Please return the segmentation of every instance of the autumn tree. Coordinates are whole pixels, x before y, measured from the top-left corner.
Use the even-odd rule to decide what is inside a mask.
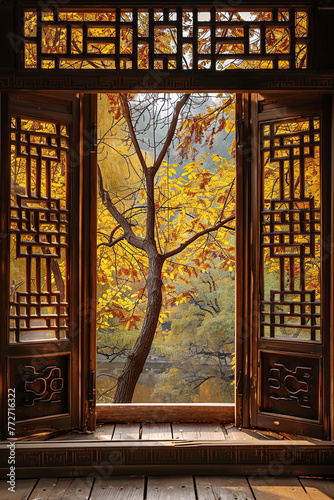
[[[145,286],[134,291],[135,301],[124,303],[124,297],[109,289],[100,302],[100,308],[113,317],[117,317],[130,328],[136,328],[141,316],[135,313],[146,300],[140,333],[119,377],[114,402],[130,402],[138,379],[150,350],[158,325],[163,299],[168,303],[170,287],[164,278],[177,275],[185,280],[198,270],[176,260],[176,256],[185,252],[194,243],[201,239],[203,244],[192,250],[193,261],[201,266],[210,266],[209,261],[218,255],[216,235],[219,229],[229,227],[234,218],[234,172],[229,171],[224,180],[224,167],[228,162],[216,154],[212,154],[212,161],[219,165],[216,175],[203,167],[204,159],[195,160],[194,144],[212,146],[216,132],[225,128],[233,110],[233,96],[221,96],[219,105],[208,102],[204,113],[196,114],[196,108],[200,109],[207,98],[202,96],[179,95],[168,103],[165,95],[134,95],[117,94],[109,96],[113,115],[111,134],[116,136],[113,142],[115,169],[119,168],[119,161],[125,179],[123,184],[115,186],[110,178],[110,164],[107,169],[109,174],[99,167],[99,192],[103,209],[109,217],[101,234],[99,246],[109,250],[118,247],[118,255],[122,255],[122,264],[117,263],[108,268],[103,260],[104,250],[100,256],[99,279],[103,281],[108,273],[117,274],[120,279],[131,276],[139,283],[144,278]],[[181,175],[177,175],[176,169],[167,160],[176,136],[178,140],[177,152],[181,161],[186,158],[191,161],[183,166]],[[235,259],[227,252],[223,260],[225,265],[233,265]],[[195,199],[196,190],[200,190],[201,196],[196,198],[196,208],[189,214],[189,208]],[[182,297],[172,298],[170,302],[190,300],[186,293]]]

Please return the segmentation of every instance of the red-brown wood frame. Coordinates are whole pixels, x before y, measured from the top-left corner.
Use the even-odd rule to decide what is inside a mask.
[[[332,27],[334,20],[334,2],[322,2],[284,1],[281,5],[308,5],[311,9],[315,43],[312,51],[310,69],[301,73],[291,71],[283,72],[257,70],[250,72],[233,71],[218,74],[214,72],[180,74],[175,72],[169,74],[132,72],[126,76],[123,71],[113,75],[102,72],[89,72],[81,73],[70,71],[59,73],[46,73],[42,71],[22,71],[17,64],[19,41],[15,45],[9,35],[19,33],[19,23],[18,8],[23,5],[34,5],[34,1],[16,1],[14,5],[3,5],[0,12],[1,42],[4,49],[0,57],[0,92],[33,89],[37,91],[58,90],[62,92],[74,91],[86,93],[95,93],[103,91],[150,91],[154,90],[179,91],[243,91],[243,115],[238,126],[238,134],[241,140],[237,153],[238,161],[243,163],[242,175],[238,170],[237,195],[243,199],[238,208],[237,217],[242,222],[237,229],[237,257],[240,263],[237,272],[239,287],[237,291],[237,340],[243,347],[237,351],[237,406],[237,423],[247,427],[250,423],[250,414],[254,414],[255,408],[249,408],[254,388],[249,386],[252,376],[250,360],[251,356],[250,333],[250,292],[254,286],[249,270],[250,263],[250,246],[253,236],[250,231],[250,193],[248,188],[252,171],[250,138],[256,141],[257,133],[251,123],[251,113],[254,117],[256,103],[247,92],[255,91],[274,92],[290,92],[294,89],[317,92],[334,92],[334,70],[333,61],[334,35]],[[94,428],[94,385],[93,380],[95,368],[93,357],[88,360],[90,347],[94,350],[94,285],[92,270],[95,264],[93,244],[89,227],[94,227],[94,198],[95,186],[94,167],[90,171],[88,157],[83,158],[82,183],[83,191],[80,222],[82,233],[83,250],[81,263],[82,283],[80,302],[81,306],[82,335],[80,340],[82,349],[81,370],[82,383],[79,389],[82,402],[82,428],[90,429]],[[8,192],[2,186],[1,197],[1,229],[2,233],[0,253],[3,276],[8,281],[7,248],[8,222],[6,218],[8,203]],[[89,129],[95,105],[89,102],[89,96],[81,96],[81,131]],[[7,118],[7,105],[4,97],[2,105],[2,146],[9,140],[6,130]],[[175,6],[211,6],[213,2],[189,1],[181,2],[174,0]],[[268,2],[244,0],[242,7],[254,7],[268,6]],[[67,6],[92,6],[88,0],[68,0]],[[8,184],[8,172],[1,168],[1,186]],[[0,301],[1,311],[6,311],[6,294],[1,294]],[[334,320],[333,305],[329,304],[331,328],[334,332]],[[331,373],[331,408],[334,401],[334,377]],[[142,6],[138,1],[128,1],[122,7]],[[334,366],[334,343],[332,339],[331,346],[331,366]],[[6,161],[6,149],[2,147],[2,166]],[[333,245],[334,221],[330,221],[332,227],[330,249]],[[87,142],[81,135],[81,155]],[[89,276],[85,271],[88,259],[91,264]],[[331,203],[331,215],[334,210],[333,195],[326,207]],[[0,366],[4,366],[5,354],[2,350]],[[96,6],[102,7],[111,2],[100,2]],[[92,212],[88,211],[87,199],[92,205]],[[331,276],[331,290],[334,294],[333,276]],[[153,7],[157,4],[150,0],[146,4]],[[334,429],[333,410],[330,417]],[[237,109],[241,110],[241,105],[237,103]],[[334,258],[330,250],[332,265]],[[4,313],[4,323],[8,321]],[[5,386],[1,383],[0,391]]]
[[[17,418],[16,427],[16,437],[35,430],[37,425],[40,429],[50,430],[57,427],[64,428],[80,426],[81,414],[78,402],[80,394],[74,390],[79,376],[79,357],[80,319],[77,305],[80,299],[78,286],[79,280],[79,198],[80,194],[79,185],[79,156],[75,156],[76,149],[79,138],[79,131],[76,125],[79,118],[79,109],[77,99],[72,94],[57,98],[42,94],[13,94],[2,95],[2,110],[7,113],[2,118],[2,150],[1,189],[1,232],[4,236],[1,241],[1,280],[3,288],[9,290],[10,253],[9,246],[10,224],[11,164],[10,133],[10,115],[21,116],[34,120],[52,120],[56,123],[63,121],[71,130],[69,138],[68,172],[69,186],[67,193],[71,230],[68,237],[69,245],[68,271],[70,278],[68,282],[68,293],[72,299],[69,303],[69,319],[70,325],[68,337],[49,341],[24,341],[10,342],[8,334],[9,330],[9,315],[10,309],[9,296],[5,293],[1,294],[1,308],[5,326],[2,330],[1,347],[1,383],[3,416],[1,434],[6,440],[7,436],[7,406],[6,391],[11,385],[10,363],[15,363],[18,357],[26,360],[26,365],[32,365],[31,358],[35,358],[36,366],[54,364],[53,359],[63,359],[62,368],[67,374],[62,385],[67,385],[63,399],[64,409],[52,418],[47,416],[25,418]],[[23,381],[25,376],[21,374]]]
[[[320,405],[319,410],[323,428],[322,432],[315,422],[310,421],[308,425],[309,432],[316,432],[318,437],[330,438],[331,411],[329,401],[331,381],[330,366],[331,337],[330,316],[325,312],[331,310],[330,279],[332,273],[330,265],[328,242],[331,238],[329,206],[330,202],[331,162],[330,158],[331,110],[332,103],[330,95],[323,95],[313,96],[310,104],[310,96],[300,94],[293,97],[289,96],[252,96],[252,140],[254,147],[252,158],[252,179],[249,186],[252,200],[250,225],[252,234],[251,253],[252,262],[251,267],[252,284],[250,289],[251,315],[250,349],[251,353],[250,374],[251,385],[249,393],[250,407],[250,424],[256,426],[271,427],[270,420],[279,422],[280,429],[299,434],[303,433],[301,421],[287,416],[285,424],[283,415],[267,415],[260,409],[263,404],[261,400],[261,377],[259,352],[281,351],[281,353],[300,353],[300,357],[312,354],[321,358],[321,371],[319,378]],[[282,120],[295,117],[311,116],[320,115],[322,131],[322,141],[320,149],[321,165],[321,244],[322,248],[321,261],[321,287],[322,291],[321,310],[321,321],[323,338],[322,342],[300,342],[294,346],[285,340],[260,337],[260,312],[261,250],[260,229],[261,221],[260,208],[262,189],[259,129],[259,122],[270,123],[270,120]],[[259,109],[265,110],[260,114]]]

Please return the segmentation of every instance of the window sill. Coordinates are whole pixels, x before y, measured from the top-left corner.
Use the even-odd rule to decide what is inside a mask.
[[[148,403],[128,404],[98,404],[96,408],[97,422],[104,423],[110,422],[115,423],[142,422],[191,422],[222,423],[232,423],[235,419],[235,403],[188,403],[172,404],[168,403],[164,404]]]

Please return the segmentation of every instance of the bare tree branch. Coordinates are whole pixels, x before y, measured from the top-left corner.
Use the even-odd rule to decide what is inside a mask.
[[[120,98],[122,107],[123,114],[127,122],[131,138],[144,173],[147,174],[148,169],[140,147],[134,130],[131,114],[127,98],[125,94],[120,94]]]
[[[109,243],[101,243],[96,247],[98,248],[102,246],[105,246],[110,248],[114,246],[116,244],[125,239],[125,235],[124,234],[119,237],[113,240],[108,242]]]
[[[176,105],[174,110],[173,117],[166,139],[164,144],[159,155],[152,168],[155,174],[157,172],[165,156],[173,138],[177,124],[180,113],[182,109],[186,103],[189,98],[189,94],[185,94],[180,101],[178,101]]]
[[[206,312],[207,312],[213,316],[214,316],[217,314],[216,311],[211,311],[205,307],[204,307],[202,303],[204,301],[196,300],[195,296],[190,293],[189,294],[194,304],[200,308],[202,310]],[[210,308],[214,309],[212,305],[207,305],[207,307],[212,307]]]
[[[215,378],[215,376],[213,375],[209,376],[206,376],[208,377],[202,378],[202,379],[196,386],[192,387],[192,389],[193,391],[199,387],[205,382],[208,380]]]
[[[215,231],[222,227],[223,227],[229,222],[235,219],[235,216],[231,216],[226,219],[220,222],[213,226],[197,233],[192,237],[186,241],[177,248],[171,251],[166,253],[162,256],[164,260],[169,258],[179,253],[185,249],[188,246],[195,241],[200,237],[204,235]]]
[[[228,193],[224,202],[224,204],[221,212],[220,219],[221,219],[224,213],[227,203],[227,202],[229,198],[233,187],[235,182],[235,178],[234,178],[230,186]]]
[[[111,200],[109,193],[105,190],[103,184],[103,180],[101,170],[99,164],[97,167],[99,193],[103,203],[110,213],[122,228],[124,232],[124,238],[131,244],[137,248],[144,250],[145,245],[143,239],[135,235],[128,220],[120,213]]]

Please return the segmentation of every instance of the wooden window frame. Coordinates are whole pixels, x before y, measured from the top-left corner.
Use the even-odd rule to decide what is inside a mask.
[[[100,72],[80,74],[67,71],[52,78],[40,71],[32,73],[22,72],[18,63],[18,53],[12,39],[8,35],[19,32],[20,17],[15,20],[14,4],[1,6],[0,26],[0,38],[4,48],[1,57],[0,88],[2,92],[24,89],[32,89],[40,91],[63,89],[83,92],[81,99],[81,130],[87,130],[94,112],[94,105],[88,96],[89,92],[102,92],[112,88],[114,92],[137,88],[144,91],[185,89],[193,91],[202,91],[231,90],[243,92],[262,91],[272,93],[278,90],[286,92],[294,90],[311,91],[334,91],[334,68],[326,51],[327,44],[334,41],[333,29],[334,11],[332,2],[320,1],[295,2],[292,5],[308,5],[312,13],[312,27],[320,26],[323,28],[314,34],[317,39],[317,43],[312,51],[310,70],[298,75],[291,71],[286,73],[271,71],[264,75],[256,70],[242,74],[233,72],[216,74],[206,73],[202,75],[195,73],[190,75],[149,73],[143,79],[142,75],[125,75],[121,72],[111,75]],[[89,275],[82,270],[82,319],[88,311],[90,321],[83,321],[82,344],[85,348],[82,360],[86,360],[90,349],[95,347],[92,333],[94,316],[94,282],[91,270]],[[94,427],[94,364],[91,359],[89,369],[82,376],[82,393],[91,404],[83,403],[83,428],[88,429]],[[83,181],[85,201],[89,200],[93,203],[96,178],[93,169],[88,168],[90,156],[95,157],[94,140],[90,145],[90,155],[83,155],[83,164],[87,166],[84,170],[85,180]],[[249,357],[249,349],[246,338],[243,351],[239,350],[237,361],[237,397],[246,402],[249,389],[239,376],[238,367],[247,368]],[[82,213],[90,219],[90,224],[82,223],[83,233],[83,260],[88,259],[94,264],[94,251],[92,254],[90,227],[94,227],[94,222],[86,204],[82,206]],[[243,318],[247,318],[247,307],[245,293],[239,290],[240,297],[237,308],[237,331],[241,331]],[[245,221],[247,209],[247,195],[245,191],[245,179],[237,187],[239,194],[246,196],[244,205],[239,214],[239,220]],[[246,427],[249,420],[248,406],[244,404],[242,412],[238,410],[236,424],[243,422]],[[211,5],[210,2],[195,0],[182,2],[175,0],[174,4],[186,7]],[[244,0],[243,7],[260,7],[269,4],[259,1]],[[241,243],[249,241],[249,227],[244,226],[244,230],[239,236]],[[69,0],[68,6],[91,5],[87,0]],[[27,0],[16,0],[16,7],[32,5],[35,3]],[[250,264],[243,259],[243,269],[239,268],[239,273],[244,274]],[[331,307],[330,318],[332,333],[334,330],[334,313]],[[331,398],[334,402],[334,377],[331,376]],[[133,7],[142,5],[136,0],[123,5]],[[332,341],[331,352],[331,365],[334,366],[334,346]],[[331,249],[334,244],[334,221],[332,217],[332,232]],[[239,245],[239,260],[244,253],[243,245]],[[331,276],[331,293],[334,294],[334,280]],[[331,214],[334,210],[334,196],[331,200]],[[243,149],[238,148],[237,156],[241,158]],[[81,141],[81,153],[85,148],[85,140]],[[101,1],[97,4],[102,7],[110,3]],[[334,257],[332,253],[331,258],[332,270],[334,265]],[[155,6],[154,2],[148,0],[148,6]],[[334,192],[334,178],[332,174],[332,192]],[[332,433],[334,426],[334,416],[332,411]],[[292,2],[285,1],[283,5],[291,5]],[[244,113],[249,114],[250,110],[245,108]],[[211,85],[208,89],[208,79]],[[7,140],[4,134],[2,140]]]
[[[141,422],[169,422],[173,421],[182,422],[215,422],[228,423],[236,421],[236,403],[151,403],[140,403],[114,404],[95,403],[96,389],[94,384],[93,392],[94,396],[91,402],[92,407],[96,404],[96,419],[97,423],[116,422],[120,423]],[[96,304],[96,255],[96,238],[91,237],[89,230],[84,240],[90,256],[89,273],[90,277],[84,295],[91,298],[87,299]],[[90,196],[90,200],[91,211],[84,216],[84,220],[90,220],[91,226],[96,233],[97,215],[97,199],[94,195],[97,191],[96,181],[97,175],[96,150],[94,150],[90,163]],[[96,341],[95,310],[94,311],[94,322],[92,315],[89,335],[90,339],[90,347],[96,354]],[[91,102],[91,107],[96,117],[97,102],[95,93],[85,97]],[[97,362],[96,357],[90,356],[90,363],[92,375],[96,382],[96,368]],[[97,130],[97,126],[95,122],[92,129]],[[93,115],[90,119],[94,121]]]

